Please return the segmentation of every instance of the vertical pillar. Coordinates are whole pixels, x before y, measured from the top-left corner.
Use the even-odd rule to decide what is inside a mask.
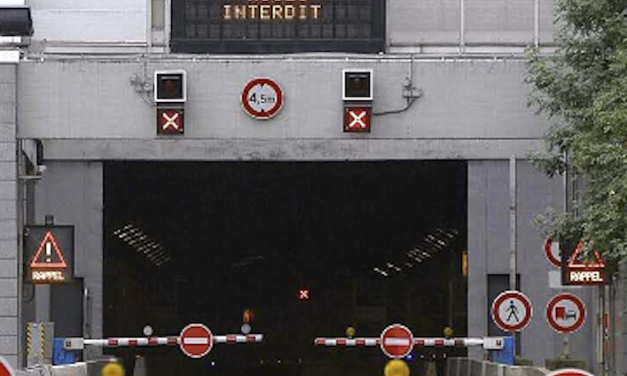
[[[14,367],[18,367],[19,336],[18,291],[18,225],[17,196],[18,190],[16,124],[16,96],[17,62],[7,63],[0,62],[0,355],[8,361]]]

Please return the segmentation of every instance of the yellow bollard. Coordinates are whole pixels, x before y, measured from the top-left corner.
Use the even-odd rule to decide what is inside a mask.
[[[356,329],[354,327],[350,326],[346,328],[346,336],[350,339],[354,338],[354,337],[356,333]]]
[[[445,338],[452,338],[454,334],[454,330],[450,327],[445,327],[443,331]]]
[[[396,359],[388,362],[385,367],[384,372],[384,376],[410,376],[410,371],[409,367],[405,361]]]
[[[124,376],[125,374],[124,368],[118,363],[109,363],[102,369],[101,374],[103,376]]]

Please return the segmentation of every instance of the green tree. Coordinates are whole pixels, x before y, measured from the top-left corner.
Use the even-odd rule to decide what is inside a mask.
[[[595,247],[610,261],[627,260],[627,19],[626,15],[627,0],[556,0],[556,52],[542,55],[536,48],[528,51],[528,68],[526,80],[530,86],[529,103],[550,120],[551,126],[545,137],[546,150],[534,156],[535,163],[549,176],[561,174],[567,169],[586,183],[576,204],[576,215],[555,213],[544,217],[550,234],[563,239],[576,234],[583,239],[593,239]]]

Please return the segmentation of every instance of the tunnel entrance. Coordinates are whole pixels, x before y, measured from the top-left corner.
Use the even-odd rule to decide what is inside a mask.
[[[456,336],[466,336],[467,308],[464,263],[467,240],[467,182],[466,163],[457,161],[390,161],[382,162],[111,162],[105,163],[105,241],[104,324],[105,336],[143,336],[143,327],[151,325],[155,336],[177,335],[187,323],[204,323],[216,334],[241,334],[243,324],[248,322],[252,333],[265,334],[264,344],[216,345],[205,358],[197,360],[185,357],[178,348],[130,348],[105,351],[123,358],[130,369],[136,356],[145,356],[150,376],[241,375],[275,376],[342,375],[379,376],[387,360],[378,348],[336,348],[312,346],[314,337],[345,337],[347,327],[354,327],[358,337],[377,337],[389,323],[404,323],[417,336],[441,336],[445,326],[452,326]],[[414,375],[420,374],[421,359],[435,356],[415,348],[410,363]]]

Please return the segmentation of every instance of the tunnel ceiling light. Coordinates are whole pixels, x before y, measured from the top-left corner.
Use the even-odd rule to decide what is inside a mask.
[[[158,242],[154,240],[147,234],[133,224],[128,224],[112,232],[113,235],[116,236],[139,253],[145,256],[149,262],[158,267],[163,265],[171,260],[170,252]]]
[[[411,249],[404,254],[409,260],[404,260],[399,263],[413,269],[415,265],[432,258],[437,253],[449,248],[460,232],[455,229],[436,227],[434,231],[426,235]],[[386,262],[385,267],[381,268],[377,267],[373,268],[375,272],[386,277],[395,273],[402,273],[403,269],[399,268],[395,262]]]

